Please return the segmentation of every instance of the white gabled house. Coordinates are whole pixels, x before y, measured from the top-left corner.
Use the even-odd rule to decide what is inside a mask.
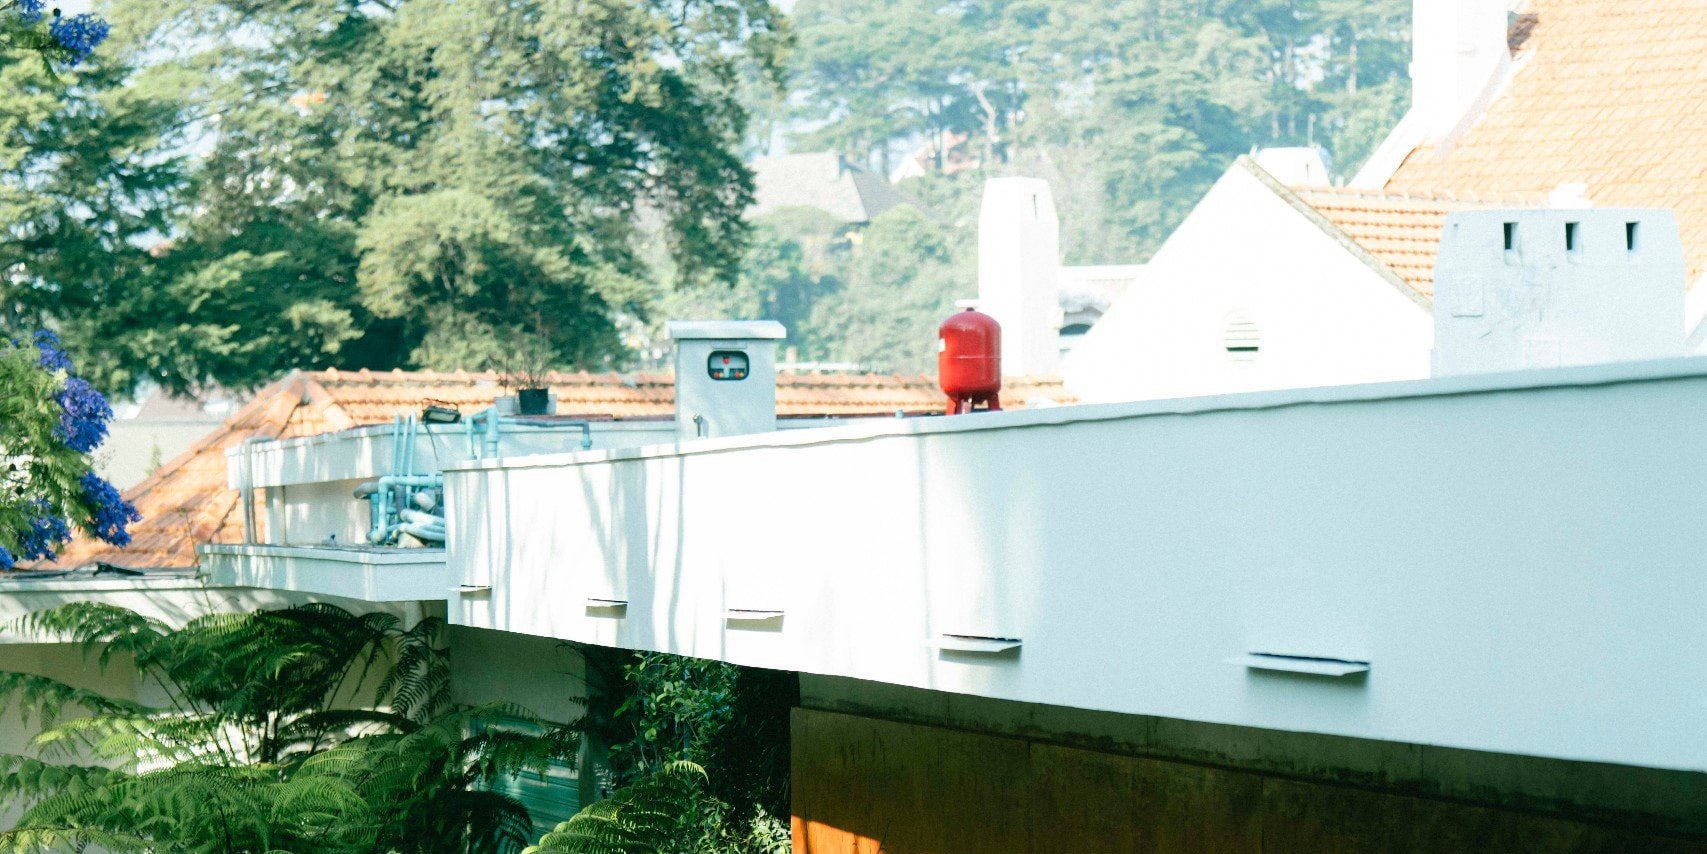
[[[1655,209],[1673,211],[1685,268],[1676,282],[1637,284],[1678,290],[1655,301],[1687,300],[1674,325],[1689,337],[1653,342],[1673,354],[1707,351],[1707,288],[1694,287],[1707,268],[1707,175],[1700,167],[1707,114],[1690,106],[1707,99],[1707,69],[1698,58],[1707,45],[1707,9],[1697,2],[1666,8],[1634,0],[1416,0],[1412,108],[1348,187],[1329,187],[1294,166],[1295,157],[1264,157],[1286,180],[1246,157],[1236,162],[1147,265],[1144,286],[1128,290],[1083,338],[1061,369],[1071,388],[1087,401],[1129,400],[1428,377],[1433,341],[1434,259],[1448,213],[1461,210],[1528,207],[1558,210]],[[1627,334],[1634,327],[1611,319],[1603,335]],[[1560,220],[1583,223],[1593,213]],[[1541,241],[1564,243],[1563,232]]]

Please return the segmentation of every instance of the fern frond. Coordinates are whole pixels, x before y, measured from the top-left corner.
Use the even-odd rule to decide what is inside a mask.
[[[119,773],[105,766],[61,765],[53,764],[29,757],[7,754],[0,757],[0,800],[13,805],[29,804],[63,792],[100,786]]]
[[[149,658],[157,645],[169,632],[164,623],[125,608],[104,603],[86,601],[69,603],[57,607],[27,614],[6,624],[6,630],[30,636],[49,638],[79,643],[89,650],[101,646],[100,663],[105,666],[114,652],[129,652],[140,661]]]
[[[103,850],[117,854],[140,854],[157,850],[149,841],[135,835],[85,827],[32,827],[23,827],[0,833],[0,854],[47,854],[51,852],[82,852],[88,850]]]
[[[691,844],[689,837],[697,829],[683,819],[692,815],[706,780],[704,769],[694,763],[679,761],[666,764],[647,777],[615,794],[605,801],[590,805],[543,837],[523,854],[653,854],[657,852],[686,850]]]
[[[147,710],[144,706],[133,702],[110,698],[97,692],[72,686],[46,676],[13,672],[0,672],[0,714],[13,707],[26,724],[33,720],[50,727],[69,709],[101,714],[105,713],[132,714]]]

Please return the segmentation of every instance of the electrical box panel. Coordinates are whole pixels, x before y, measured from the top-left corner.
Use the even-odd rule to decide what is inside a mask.
[[[678,437],[684,440],[769,432],[776,429],[776,343],[786,337],[784,326],[773,321],[673,321],[667,324],[668,335],[675,343],[676,418]]]

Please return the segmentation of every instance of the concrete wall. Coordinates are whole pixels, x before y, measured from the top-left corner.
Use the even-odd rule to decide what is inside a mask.
[[[156,461],[162,464],[172,461],[221,425],[217,417],[198,420],[116,419],[109,423],[109,437],[94,454],[95,470],[121,490],[134,486],[152,473]]]
[[[1685,354],[1685,262],[1672,212],[1636,209],[1462,211],[1448,217],[1435,278],[1436,297],[1434,371],[1436,376],[1675,357]]]
[[[1428,377],[1433,334],[1431,314],[1287,201],[1242,161],[1228,170],[1147,266],[1145,278],[1125,292],[1066,359],[1061,370],[1070,388],[1088,402],[1140,400]],[[1261,343],[1256,355],[1228,353],[1228,327],[1239,320],[1253,324]]]
[[[1122,715],[995,700],[828,677],[801,678],[802,709],[1027,742],[1202,767],[1402,797],[1470,804],[1493,811],[1528,813],[1630,830],[1707,840],[1707,774],[1512,756],[1456,749],[1207,724],[1155,717]],[[859,753],[859,746],[843,744],[844,752]]]
[[[334,542],[345,545],[366,544],[372,523],[369,501],[354,498],[354,491],[363,481],[358,479],[298,484],[265,488],[265,535],[259,539],[271,544],[288,545],[324,545]]]
[[[451,584],[475,587],[453,596],[449,618],[465,625],[1027,702],[1269,729],[1663,768],[1707,771],[1707,709],[1690,686],[1707,681],[1707,629],[1693,604],[1707,598],[1699,557],[1706,552],[1707,361],[1681,360],[1204,399],[906,420],[625,451],[483,462],[449,470]],[[1338,680],[1272,671],[1276,662],[1358,661],[1368,672]]]
[[[792,746],[794,850],[799,854],[1097,854],[1104,852],[1178,852],[1182,854],[1320,854],[1324,852],[1651,852],[1707,852],[1704,840],[1565,813],[1546,813],[1273,775],[1245,769],[1090,749],[1049,741],[802,709],[795,711]]]
[[[585,660],[573,647],[552,639],[452,626],[445,637],[452,659],[451,701],[461,705],[473,706],[496,702],[516,703],[546,720],[565,723],[579,720],[585,712],[587,692]]]

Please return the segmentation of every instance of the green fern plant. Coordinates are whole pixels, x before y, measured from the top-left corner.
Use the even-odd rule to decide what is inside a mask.
[[[438,643],[439,621],[428,619],[407,628],[392,614],[354,614],[326,604],[203,618],[176,629],[122,608],[96,603],[75,603],[24,617],[11,629],[80,644],[99,667],[132,666],[162,687],[166,700],[160,708],[114,699],[34,674],[0,673],[0,713],[10,708],[43,725],[32,756],[0,756],[0,801],[25,807],[15,827],[0,833],[0,854],[88,850],[222,854],[290,852],[437,854],[520,852],[533,832],[523,805],[486,788],[507,775],[575,755],[579,731],[538,721],[528,710],[508,704],[452,709],[446,701],[449,672],[446,652]],[[542,735],[530,735],[473,726],[481,718],[499,716],[536,723]]]
[[[537,845],[527,849],[527,854],[672,854],[694,850],[699,834],[695,816],[704,793],[705,773],[703,768],[686,760],[664,764],[653,773],[609,798],[589,806],[542,838]]]

